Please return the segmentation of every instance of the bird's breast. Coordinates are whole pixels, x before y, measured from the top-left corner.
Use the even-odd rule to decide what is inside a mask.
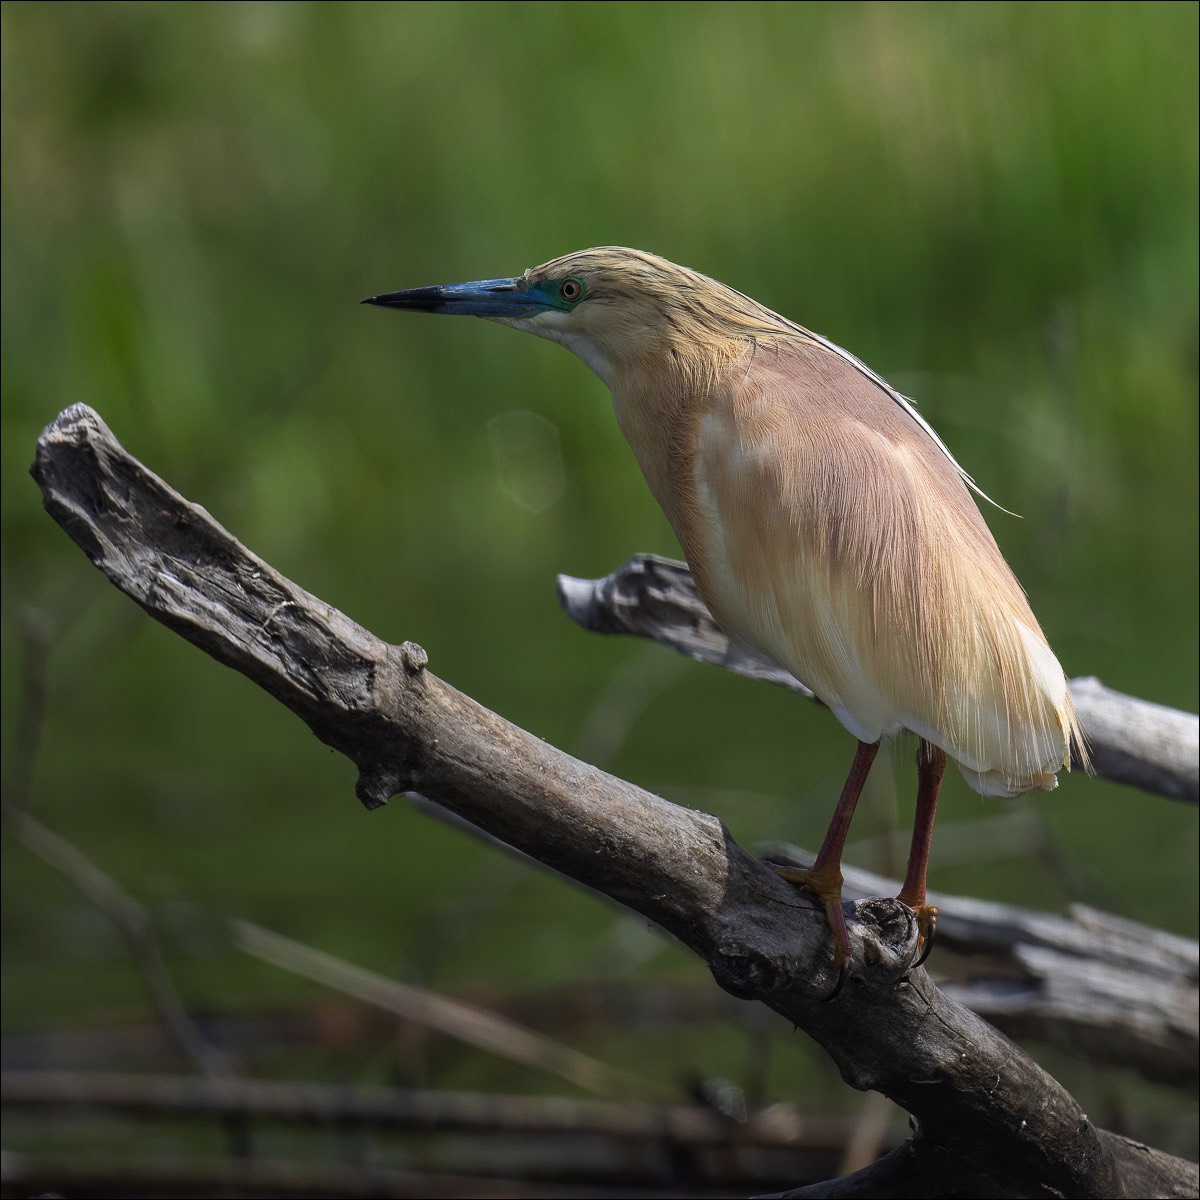
[[[853,635],[862,625],[855,607],[870,600],[864,592],[845,586],[849,573],[836,560],[809,513],[787,501],[788,482],[783,476],[790,459],[784,433],[770,423],[737,422],[728,411],[711,410],[702,415],[695,433],[690,495],[679,507],[683,518],[679,534],[702,596],[726,634],[781,666],[812,688],[855,736],[867,742],[897,733],[902,726],[894,706],[876,679],[870,645]]]

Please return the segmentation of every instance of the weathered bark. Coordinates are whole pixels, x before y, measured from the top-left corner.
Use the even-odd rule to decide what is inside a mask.
[[[392,647],[286,579],[125,452],[94,411],[78,404],[60,415],[42,435],[34,468],[48,510],[111,581],[160,621],[222,662],[253,679],[303,719],[320,740],[348,755],[359,767],[358,795],[370,808],[405,790],[416,790],[529,854],[646,915],[696,951],[728,992],[767,1003],[823,1045],[853,1087],[878,1090],[909,1110],[919,1126],[909,1152],[919,1162],[937,1161],[961,1194],[1099,1196],[1174,1194],[1179,1172],[1173,1165],[1154,1167],[1152,1185],[1125,1180],[1123,1159],[1062,1087],[1005,1037],[935,987],[924,970],[911,970],[917,935],[911,912],[896,901],[870,899],[853,904],[856,973],[835,1003],[821,1003],[832,987],[829,941],[821,911],[735,843],[716,818],[677,807],[566,755],[473,702],[427,670],[424,650],[410,642]]]

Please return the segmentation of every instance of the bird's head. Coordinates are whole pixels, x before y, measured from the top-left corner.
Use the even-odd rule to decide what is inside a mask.
[[[649,355],[744,336],[752,325],[759,332],[780,332],[781,318],[712,279],[648,253],[620,247],[600,247],[569,254],[528,270],[522,276],[403,290],[370,297],[363,302],[390,308],[484,317],[558,342],[574,352],[611,386],[622,369]]]

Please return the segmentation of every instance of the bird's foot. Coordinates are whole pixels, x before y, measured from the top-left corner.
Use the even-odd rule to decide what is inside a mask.
[[[897,898],[908,905],[913,911],[916,918],[918,929],[918,953],[910,969],[915,969],[923,965],[932,950],[939,911],[937,906],[926,903],[923,897],[916,900],[909,900],[902,891]]]
[[[836,976],[835,985],[822,1002],[829,1003],[840,993],[848,977],[852,960],[852,950],[842,903],[843,876],[838,865],[807,868],[800,868],[767,862],[767,866],[785,881],[815,894],[823,904],[835,947],[833,965]]]

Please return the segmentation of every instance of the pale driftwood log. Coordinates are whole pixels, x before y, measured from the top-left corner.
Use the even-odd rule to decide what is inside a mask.
[[[636,636],[654,640],[694,659],[789,688],[815,700],[812,690],[785,670],[730,642],[707,610],[684,563],[652,555],[637,555],[610,575],[594,581],[559,575],[557,592],[563,609],[581,626],[595,632]],[[1094,677],[1079,677],[1070,682],[1071,695],[1085,732],[1096,775],[1194,805],[1200,797],[1200,717],[1131,697],[1107,687]]]
[[[485,709],[429,672],[425,652],[411,641],[393,647],[286,579],[124,451],[95,412],[77,404],[60,415],[40,437],[34,469],[47,509],[106,576],[157,620],[256,682],[303,719],[320,740],[349,756],[359,769],[358,796],[370,808],[405,790],[417,790],[521,850],[648,916],[704,958],[718,983],[736,996],[761,1000],[804,1030],[829,1052],[852,1087],[880,1090],[913,1115],[919,1131],[889,1163],[887,1190],[881,1194],[869,1171],[859,1185],[852,1177],[808,1194],[902,1195],[944,1177],[957,1195],[1063,1196],[1196,1195],[1197,1167],[1098,1130],[1064,1089],[1012,1043],[966,1008],[939,992],[923,969],[911,971],[917,934],[910,910],[893,900],[865,900],[852,905],[856,973],[835,1003],[822,1003],[832,985],[829,942],[822,912],[735,843],[718,819],[673,805],[574,759]]]
[[[963,956],[961,969],[950,968],[951,979],[940,983],[943,990],[1009,1035],[1047,1041],[1100,1064],[1132,1069],[1146,1078],[1194,1092],[1200,1084],[1200,949],[1196,942],[1078,904],[1061,917],[974,898],[930,892],[929,901],[941,909],[936,933],[940,969],[947,967],[943,951]],[[899,882],[848,865],[844,868],[846,898],[897,894]],[[807,865],[814,856],[801,848],[774,846],[765,855],[771,861]]]

